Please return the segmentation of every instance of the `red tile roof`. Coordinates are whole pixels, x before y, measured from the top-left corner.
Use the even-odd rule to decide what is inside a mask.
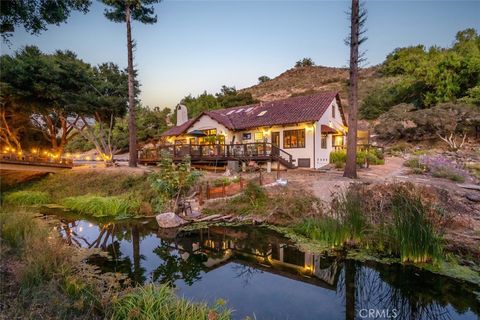
[[[324,125],[322,123],[321,128],[321,133],[326,134],[335,134],[339,132],[333,128],[329,127],[330,126]]]
[[[181,125],[173,127],[169,129],[162,133],[162,136],[174,136],[179,135],[184,133],[196,119],[197,118],[195,118],[187,121]]]
[[[178,135],[183,133],[198,119],[203,115],[207,115],[231,130],[241,130],[259,127],[267,127],[275,125],[285,125],[317,121],[321,118],[334,99],[336,98],[341,110],[340,100],[337,92],[324,92],[311,95],[292,97],[286,99],[249,105],[218,110],[206,111],[195,118],[180,126],[172,128],[163,133],[162,136],[173,135]],[[344,113],[341,111],[342,117]]]

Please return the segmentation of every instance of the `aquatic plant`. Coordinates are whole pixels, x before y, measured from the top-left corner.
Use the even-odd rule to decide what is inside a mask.
[[[137,287],[114,301],[107,313],[107,318],[120,320],[125,319],[158,320],[156,319],[175,320],[211,320],[209,319],[224,320],[231,319],[231,311],[225,308],[223,300],[219,300],[213,307],[209,307],[206,303],[193,303],[177,297],[172,288],[167,285],[160,285],[148,284],[142,287]]]
[[[138,209],[139,204],[134,201],[120,197],[104,197],[92,195],[83,195],[85,196],[69,197],[62,200],[62,204],[67,208],[78,212],[92,215],[96,217],[109,216],[122,217],[127,216]]]
[[[122,171],[88,170],[84,170],[61,172],[47,176],[37,181],[28,184],[22,187],[22,191],[36,191],[45,192],[51,196],[51,203],[60,203],[64,198],[80,196],[87,194],[91,194],[99,196],[115,196],[127,199],[133,199],[141,204],[138,209],[141,214],[152,214],[152,204],[157,197],[157,193],[152,188],[146,174],[142,174]]]
[[[430,261],[436,261],[442,258],[442,242],[441,238],[436,232],[432,223],[428,217],[427,211],[425,207],[418,196],[413,196],[404,192],[398,192],[394,194],[392,201],[393,224],[391,227],[392,246],[393,251],[399,254],[402,262],[411,262],[420,263]]]
[[[304,236],[314,240],[326,243],[330,246],[335,247],[343,245],[349,238],[349,233],[346,227],[337,219],[330,217],[324,217],[320,218],[307,218],[293,226],[293,230],[298,233]]]
[[[367,226],[366,216],[363,209],[363,201],[360,189],[350,188],[343,193],[339,195],[334,199],[332,207],[333,214],[341,223],[346,230],[349,236],[349,240],[355,242],[360,242],[361,238],[365,235],[365,231]]]
[[[16,191],[8,193],[3,196],[3,202],[10,204],[24,206],[33,205],[46,204],[51,203],[51,198],[47,192],[37,191]]]

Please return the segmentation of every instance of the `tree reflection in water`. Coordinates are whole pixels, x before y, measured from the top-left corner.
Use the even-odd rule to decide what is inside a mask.
[[[243,287],[247,287],[255,275],[256,274],[263,273],[263,271],[257,268],[255,268],[249,265],[240,264],[236,264],[231,268],[235,271],[236,275],[235,278],[239,278],[243,280],[242,281]]]
[[[478,304],[473,296],[468,297],[461,294],[461,288],[451,286],[455,281],[437,276],[436,281],[429,281],[428,277],[433,276],[421,271],[416,272],[403,270],[403,266],[385,266],[374,263],[367,265],[352,261],[345,261],[344,270],[340,275],[337,293],[345,298],[346,310],[346,319],[355,319],[354,315],[359,315],[360,310],[389,310],[390,315],[394,309],[397,315],[395,319],[415,320],[419,319],[436,320],[442,320],[453,319],[447,307],[450,303],[460,314],[466,312],[469,308]],[[478,307],[473,309],[474,312],[479,313]]]
[[[188,287],[201,280],[203,274],[232,263],[229,268],[233,271],[232,279],[240,279],[241,286],[245,287],[264,273],[274,273],[302,282],[307,282],[315,285],[323,290],[335,290],[337,298],[345,302],[343,313],[346,319],[359,318],[359,311],[363,309],[396,310],[398,315],[395,319],[451,319],[449,311],[454,310],[460,314],[470,311],[480,315],[480,307],[474,292],[479,289],[452,280],[398,265],[383,265],[376,263],[363,263],[306,253],[301,251],[280,235],[262,228],[255,227],[241,228],[215,227],[208,229],[179,233],[169,237],[159,234],[156,224],[142,224],[136,221],[116,223],[99,223],[86,234],[80,229],[90,222],[72,220],[64,220],[58,229],[68,244],[92,248],[99,248],[109,253],[110,259],[103,256],[93,256],[88,260],[99,266],[101,270],[119,272],[127,274],[131,280],[137,283],[144,283],[148,276],[152,276],[153,281],[175,285],[181,279]],[[153,266],[149,274],[142,265],[144,261],[157,261],[158,257],[161,261]],[[150,244],[155,243],[154,249],[142,242],[148,235]],[[208,281],[216,281],[211,276]],[[132,250],[125,250],[126,246]]]
[[[176,280],[182,279],[187,285],[192,285],[193,283],[201,278],[200,273],[207,270],[207,269],[204,265],[208,258],[204,253],[183,253],[188,256],[186,259],[179,254],[178,248],[172,248],[167,241],[160,239],[160,245],[156,247],[153,251],[163,262],[153,271],[153,279],[155,282],[168,283],[175,285]]]

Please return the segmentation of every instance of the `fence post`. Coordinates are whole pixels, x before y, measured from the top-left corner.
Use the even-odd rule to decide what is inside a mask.
[[[259,181],[260,187],[263,183],[262,182],[262,172],[260,168],[259,175]]]
[[[210,188],[209,183],[207,180],[206,187],[206,194],[207,200],[210,199]]]
[[[203,197],[203,191],[202,184],[200,184],[199,187],[199,205],[203,205],[204,204]]]
[[[243,188],[243,182],[241,172],[239,176],[240,190],[244,189]]]

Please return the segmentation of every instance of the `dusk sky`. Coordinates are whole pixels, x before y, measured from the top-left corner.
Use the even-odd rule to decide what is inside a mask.
[[[348,33],[349,23],[346,13],[350,2],[336,1],[327,2],[321,1],[296,2],[282,1],[165,1],[155,6],[158,17],[157,25],[133,24],[133,35],[137,45],[135,61],[142,87],[141,102],[149,106],[172,107],[188,94],[198,95],[205,90],[212,93],[218,92],[222,84],[243,88],[256,84],[259,76],[266,75],[273,78],[291,67],[300,58],[311,57],[317,65],[342,67],[348,64],[348,48],[343,42]],[[368,11],[367,30],[368,41],[363,46],[369,66],[381,63],[387,54],[397,47],[419,44],[445,46],[451,46],[457,31],[470,27],[480,30],[480,1],[446,2],[369,1],[366,5]],[[9,49],[2,43],[2,54],[9,54],[26,45],[35,44],[44,52],[52,52],[57,49],[68,49],[77,53],[78,57],[91,64],[112,61],[126,68],[126,38],[125,25],[108,21],[103,15],[104,5],[93,0],[93,5],[86,15],[73,13],[67,23],[59,26],[48,26],[48,30],[37,36],[31,36],[19,27],[11,39],[12,44]]]

